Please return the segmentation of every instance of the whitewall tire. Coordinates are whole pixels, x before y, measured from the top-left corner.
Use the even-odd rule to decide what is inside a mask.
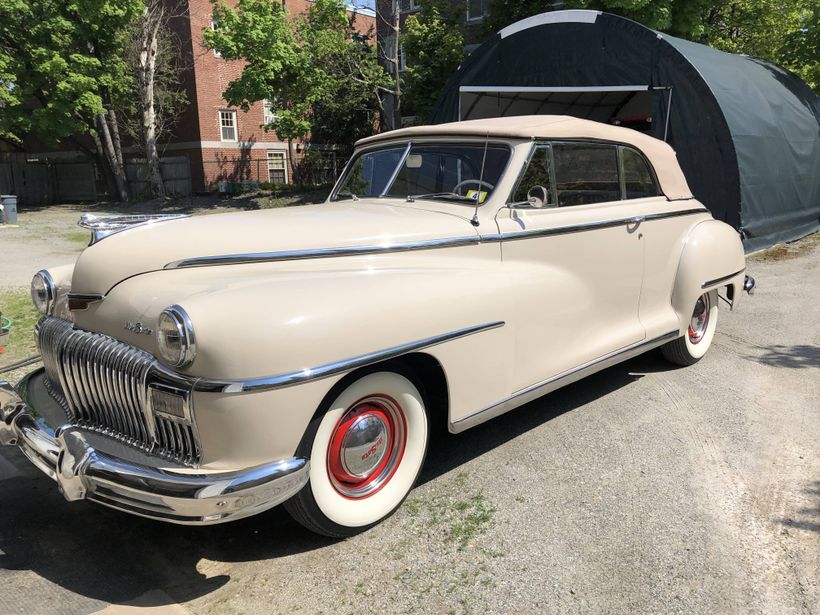
[[[662,351],[665,358],[673,363],[685,366],[692,365],[704,356],[711,345],[716,330],[718,319],[718,294],[716,290],[712,290],[697,298],[685,335],[663,346]]]
[[[333,400],[323,414],[314,418],[300,446],[300,455],[308,454],[311,462],[308,485],[285,504],[286,509],[300,523],[314,532],[335,537],[349,536],[365,530],[393,513],[414,486],[425,457],[428,438],[428,419],[422,394],[408,378],[398,373],[383,371],[365,375],[348,386]]]

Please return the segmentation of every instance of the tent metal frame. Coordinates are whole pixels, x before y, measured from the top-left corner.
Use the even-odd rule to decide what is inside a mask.
[[[672,99],[672,86],[632,85],[602,85],[598,86],[459,86],[458,115],[460,120],[464,118],[465,114],[462,109],[462,94],[513,94],[500,116],[503,117],[520,95],[530,93],[575,93],[579,94],[595,92],[599,93],[620,92],[664,91],[667,93],[664,126],[663,140],[667,141]],[[467,117],[481,97],[477,96],[466,112]]]

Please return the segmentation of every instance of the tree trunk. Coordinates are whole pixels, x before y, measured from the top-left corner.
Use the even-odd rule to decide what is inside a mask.
[[[116,114],[112,107],[108,113],[108,122],[110,127],[116,159],[120,166],[124,166],[124,161],[120,137],[119,126]]]
[[[286,169],[289,162],[291,166],[291,182],[302,186],[302,175],[296,163],[296,148],[292,139],[287,139],[288,147],[288,156],[289,160],[285,161]]]
[[[394,81],[393,92],[393,129],[397,129],[401,128],[401,100],[402,94],[400,64],[399,60],[400,50],[400,12],[401,4],[400,0],[393,0],[391,10],[391,27],[393,34],[391,49],[392,76]]]
[[[108,124],[104,113],[99,113],[95,119],[106,160],[113,174],[119,199],[122,201],[128,201],[127,181],[123,166],[118,161]]]
[[[165,190],[161,172],[160,160],[157,148],[157,128],[154,91],[156,70],[156,59],[158,44],[158,32],[164,18],[162,7],[158,5],[145,8],[140,55],[140,71],[139,76],[142,112],[142,125],[145,144],[145,151],[152,196],[160,198],[165,196]]]
[[[96,161],[99,166],[100,172],[105,179],[108,191],[109,194],[114,195],[116,191],[116,185],[113,174],[110,169],[110,165],[106,164],[105,152],[98,132],[98,133],[93,134],[93,138],[97,155],[96,156]]]

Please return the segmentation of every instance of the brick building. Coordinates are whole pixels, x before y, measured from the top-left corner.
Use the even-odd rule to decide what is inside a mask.
[[[174,22],[173,26],[179,37],[187,69],[183,78],[187,93],[189,105],[175,128],[173,138],[163,150],[167,156],[185,156],[190,160],[193,191],[211,190],[221,181],[234,182],[250,181],[288,183],[292,180],[292,165],[286,143],[279,140],[273,132],[267,132],[260,127],[269,120],[270,109],[262,102],[252,105],[248,111],[229,107],[222,96],[229,83],[241,74],[243,66],[242,61],[225,61],[213,51],[206,49],[203,43],[203,30],[212,27],[212,6],[210,0],[187,0],[188,14]],[[366,9],[357,9],[353,15],[356,30],[362,34],[375,34],[375,13]],[[306,13],[310,6],[309,0],[282,0],[286,11],[292,14]],[[297,156],[303,151],[304,144],[298,143]],[[229,4],[235,4],[235,0],[229,0]]]
[[[262,102],[252,105],[248,111],[230,107],[223,98],[223,93],[231,81],[239,77],[243,69],[243,61],[226,61],[204,46],[203,31],[213,26],[211,0],[169,0],[178,16],[170,24],[177,38],[184,68],[180,81],[187,94],[188,103],[170,134],[161,136],[159,145],[164,183],[170,193],[184,194],[209,191],[249,182],[290,183],[294,175],[287,144],[261,127],[270,121],[267,105]],[[38,204],[71,201],[94,201],[111,190],[91,155],[95,145],[89,136],[79,135],[54,147],[29,134],[21,148],[10,150],[0,141],[0,193],[18,194],[21,203]],[[140,150],[120,131],[130,192],[137,196],[149,189],[144,162],[135,158]],[[356,29],[361,35],[375,36],[375,12],[364,7],[349,11]],[[305,14],[311,5],[310,0],[279,0],[290,14]],[[296,157],[303,155],[305,143],[296,143]],[[229,5],[235,5],[238,0],[226,0]]]

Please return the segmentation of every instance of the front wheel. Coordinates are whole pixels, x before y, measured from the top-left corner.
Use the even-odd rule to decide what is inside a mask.
[[[718,320],[718,298],[717,291],[713,290],[703,294],[696,301],[687,331],[685,335],[664,345],[661,349],[664,356],[669,361],[678,365],[687,366],[694,364],[704,356],[712,343]]]
[[[309,456],[311,463],[308,485],[284,505],[294,519],[311,531],[333,537],[347,537],[365,530],[392,514],[402,502],[415,483],[425,457],[428,438],[428,420],[422,395],[414,384],[403,375],[393,372],[376,372],[364,376],[347,387],[331,404],[326,412],[312,421],[299,448],[298,455]]]

